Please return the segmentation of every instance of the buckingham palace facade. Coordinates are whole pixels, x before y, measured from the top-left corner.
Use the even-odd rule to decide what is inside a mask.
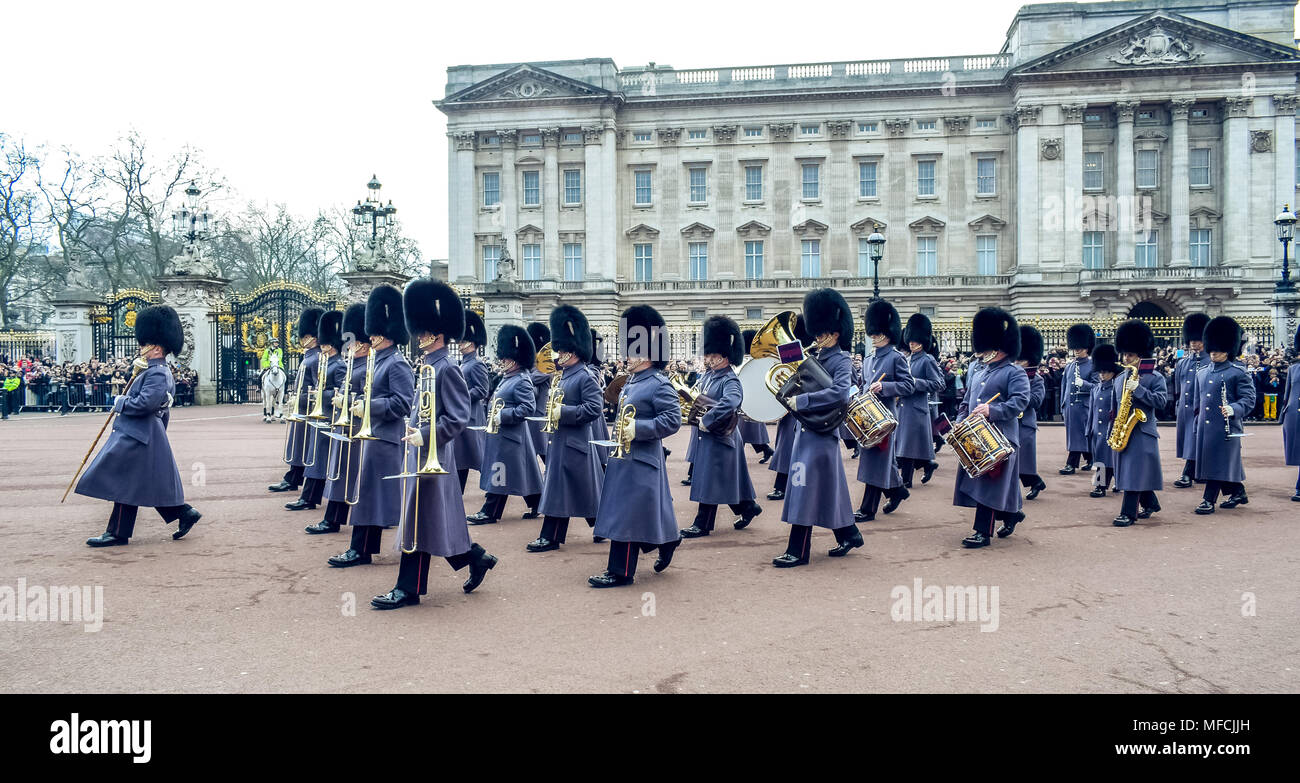
[[[1130,0],[1024,6],[1012,20],[1003,48],[993,54],[681,70],[663,65],[619,69],[610,58],[449,67],[445,98],[435,103],[449,121],[450,282],[480,288],[494,279],[503,245],[514,261],[528,319],[541,318],[560,301],[575,304],[605,323],[631,303],[650,303],[681,327],[718,313],[751,323],[799,306],[806,289],[828,285],[841,289],[855,307],[865,306],[874,282],[865,239],[877,229],[888,239],[878,273],[881,294],[907,312],[957,319],[993,303],[1024,317],[1180,316],[1191,310],[1263,315],[1282,262],[1272,220],[1296,195],[1297,52],[1294,36],[1294,0]]]

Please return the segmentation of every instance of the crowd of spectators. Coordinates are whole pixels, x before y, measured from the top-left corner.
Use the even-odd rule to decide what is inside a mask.
[[[102,362],[95,358],[85,362],[58,362],[50,357],[29,354],[18,358],[0,354],[0,413],[5,418],[26,411],[58,411],[62,415],[77,411],[110,410],[115,397],[125,391],[132,374],[131,366],[134,356],[116,358]],[[193,405],[197,374],[193,369],[170,365],[176,380],[175,405]]]

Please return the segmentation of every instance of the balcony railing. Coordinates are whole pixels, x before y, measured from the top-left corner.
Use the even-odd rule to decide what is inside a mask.
[[[1227,267],[1223,266],[1195,267],[1129,267],[1081,270],[1079,274],[1080,283],[1103,281],[1111,282],[1120,281],[1168,280],[1238,280],[1244,278],[1243,267]]]
[[[703,291],[769,289],[793,289],[806,290],[823,287],[842,289],[870,289],[874,283],[871,277],[795,277],[787,278],[643,281],[617,283],[618,293],[629,293],[643,291]],[[1011,284],[1011,275],[937,275],[933,276],[882,276],[879,281],[881,289],[897,288],[928,289],[963,287],[1004,288]]]

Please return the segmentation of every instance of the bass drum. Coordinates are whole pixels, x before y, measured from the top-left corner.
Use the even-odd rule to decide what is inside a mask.
[[[737,374],[741,382],[743,393],[743,400],[740,407],[741,413],[750,420],[763,423],[776,423],[787,414],[787,410],[767,387],[766,378],[768,371],[780,362],[776,357],[751,358],[743,364]]]

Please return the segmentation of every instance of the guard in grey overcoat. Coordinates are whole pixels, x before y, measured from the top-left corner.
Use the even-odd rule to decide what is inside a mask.
[[[317,332],[317,343],[319,347],[317,371],[323,366],[326,374],[323,387],[317,390],[322,397],[322,410],[326,419],[309,419],[307,438],[315,438],[315,444],[308,447],[314,456],[312,464],[305,467],[303,491],[299,499],[285,506],[290,510],[314,509],[322,502],[328,470],[330,445],[334,441],[329,436],[331,421],[335,414],[332,403],[336,389],[341,387],[346,370],[345,364],[339,353],[342,343],[342,311],[331,310],[322,313]],[[314,379],[319,382],[319,375]]]
[[[311,392],[318,380],[317,363],[319,350],[316,338],[320,318],[324,311],[318,308],[308,308],[301,313],[297,325],[298,341],[304,352],[292,384],[286,383],[284,404],[292,411],[287,395],[299,390],[298,379],[301,378],[301,388],[296,404],[299,417],[303,419],[310,410]],[[268,491],[281,492],[296,490],[303,484],[306,462],[313,461],[310,451],[316,442],[308,436],[311,431],[307,421],[288,421],[284,454],[284,460],[290,467],[278,484],[268,486]]]
[[[1295,362],[1289,367],[1285,389],[1285,398],[1282,416],[1282,429],[1285,464],[1289,466],[1300,466],[1300,362]],[[1295,493],[1290,499],[1300,503],[1300,475],[1298,475]],[[1295,355],[1300,356],[1300,328],[1294,338]]]
[[[729,433],[723,433],[732,419],[738,417],[743,395],[741,383],[733,368],[744,358],[743,337],[737,324],[726,316],[712,316],[703,324],[701,346],[706,368],[701,392],[717,402],[701,417],[696,436],[695,473],[689,498],[700,505],[692,525],[680,531],[683,538],[708,536],[714,529],[718,505],[725,503],[740,517],[732,525],[737,529],[744,529],[762,510],[754,501],[756,495],[749,473],[739,429],[733,426]]]
[[[1035,499],[1046,486],[1037,472],[1036,437],[1038,428],[1037,411],[1045,396],[1045,382],[1038,370],[1044,353],[1043,337],[1034,326],[1020,325],[1021,351],[1017,365],[1024,367],[1030,384],[1030,403],[1021,415],[1019,425],[1019,447],[1017,451],[1018,472],[1022,485],[1030,490],[1026,495],[1027,500]]]
[[[1093,362],[1089,355],[1096,345],[1095,333],[1091,325],[1078,322],[1067,329],[1067,346],[1074,356],[1066,367],[1061,380],[1059,405],[1065,425],[1068,455],[1066,466],[1058,471],[1063,475],[1074,474],[1078,468],[1080,456],[1084,457],[1087,463],[1083,470],[1090,470],[1095,456],[1091,454],[1089,411],[1091,387],[1098,380]]]
[[[839,558],[865,543],[855,522],[840,450],[838,428],[822,434],[808,427],[804,416],[842,409],[849,401],[852,382],[851,360],[846,351],[851,344],[855,325],[852,310],[839,292],[827,287],[807,292],[799,320],[813,339],[814,347],[807,352],[805,361],[816,360],[831,378],[830,387],[822,389],[809,389],[782,400],[797,420],[789,467],[793,479],[788,483],[782,517],[791,527],[787,550],[773,560],[773,565],[782,568],[805,565],[809,562],[812,526],[833,530],[837,544],[827,555]]]
[[[625,453],[608,460],[594,534],[611,540],[606,572],[589,577],[588,584],[598,589],[632,584],[640,552],[659,551],[653,570],[661,572],[668,567],[681,540],[668,481],[662,440],[678,431],[682,417],[678,394],[661,370],[667,365],[670,343],[664,319],[653,307],[640,305],[626,309],[620,316],[619,356],[628,360],[629,377],[621,389],[617,409],[620,413],[630,405],[630,432],[624,431],[631,444]],[[619,441],[623,418],[619,415],[610,439]]]
[[[864,359],[861,373],[860,394],[871,390],[897,419],[899,399],[913,394],[914,386],[907,357],[897,348],[902,338],[902,323],[896,307],[881,298],[871,303],[865,313],[865,332],[873,344]],[[874,520],[882,493],[889,498],[882,512],[891,514],[910,494],[903,484],[897,461],[897,440],[896,431],[871,448],[860,448],[857,479],[865,484],[863,498],[855,518],[858,522]]]
[[[359,420],[348,412],[349,425],[331,426],[326,464],[326,480],[323,492],[326,508],[322,521],[306,527],[308,534],[321,534],[338,532],[341,525],[346,524],[350,510],[349,495],[354,499],[360,474],[361,450],[360,442],[349,438],[359,427]],[[338,407],[344,397],[337,392],[348,386],[347,405],[360,396],[364,389],[365,361],[369,351],[368,336],[364,331],[365,303],[358,303],[350,306],[342,315],[340,340],[340,353],[331,364],[330,373],[336,379],[331,385],[331,421],[338,413]],[[360,355],[351,360],[352,370],[349,378],[347,353],[355,349]]]
[[[454,442],[466,426],[470,415],[469,389],[457,365],[451,358],[446,344],[462,339],[465,327],[463,306],[458,294],[444,283],[418,278],[408,283],[403,293],[405,327],[423,353],[420,366],[433,368],[434,409],[422,408],[423,400],[416,401],[404,426],[404,474],[419,473],[428,461],[431,449],[437,448],[435,473],[392,479],[401,495],[402,511],[396,542],[401,558],[396,586],[388,593],[371,599],[375,609],[391,609],[419,603],[419,596],[426,594],[431,557],[443,557],[454,570],[470,567],[470,574],[462,589],[467,593],[476,588],[498,559],[471,541],[466,525],[462,493],[458,483]],[[416,387],[420,398],[424,391]]]
[[[1203,343],[1204,330],[1210,319],[1208,315],[1197,312],[1185,316],[1183,326],[1183,339],[1188,351],[1175,365],[1173,390],[1176,420],[1176,457],[1184,462],[1181,476],[1174,483],[1174,487],[1185,488],[1191,486],[1196,475],[1194,462],[1195,436],[1194,428],[1198,410],[1198,397],[1195,384],[1198,370],[1210,362]]]
[[[1112,523],[1117,527],[1131,526],[1136,519],[1144,519],[1161,509],[1155,492],[1163,489],[1156,412],[1163,410],[1167,400],[1167,384],[1162,374],[1154,371],[1154,367],[1143,370],[1140,360],[1154,356],[1155,340],[1150,327],[1140,320],[1133,319],[1122,323],[1117,329],[1115,343],[1121,357],[1121,371],[1113,383],[1118,410],[1135,367],[1138,372],[1137,385],[1131,393],[1131,417],[1139,410],[1145,419],[1136,423],[1125,448],[1113,453],[1116,486],[1123,494],[1121,512]]]
[[[974,414],[983,416],[1002,433],[1013,448],[1019,448],[1019,416],[1029,403],[1030,385],[1026,374],[1013,360],[1020,355],[1020,330],[1014,317],[1000,308],[984,308],[975,315],[972,326],[972,351],[981,357],[981,362],[971,364],[964,395],[957,412],[959,422]],[[988,546],[991,542],[994,518],[1001,519],[1003,523],[997,532],[999,537],[1009,536],[1024,519],[1018,484],[1018,455],[1014,451],[1006,460],[977,478],[971,478],[963,468],[957,471],[953,505],[975,508],[974,532],[961,542],[969,548]]]
[[[551,382],[560,384],[562,395],[556,431],[550,434],[550,451],[538,508],[544,519],[539,537],[525,546],[528,552],[553,551],[566,541],[570,517],[583,517],[593,528],[600,501],[604,471],[592,440],[596,439],[593,426],[603,415],[603,393],[590,370],[593,342],[587,319],[581,311],[571,305],[561,305],[553,310],[549,319],[551,342],[558,373]],[[550,414],[544,407],[539,412],[543,417]]]
[[[766,423],[751,420],[742,416],[738,424],[741,434],[742,442],[747,445],[751,445],[755,452],[762,455],[759,464],[765,464],[770,460],[774,452],[770,444],[769,435]],[[755,329],[742,330],[742,337],[744,341],[744,357],[748,356],[756,331]]]
[[[552,376],[534,366],[529,372],[535,397],[534,406],[535,412],[544,410],[549,393]],[[527,421],[526,425],[531,435],[536,454],[545,462],[548,454],[548,434],[541,431],[544,423],[537,421]],[[535,355],[540,354],[542,347],[551,341],[550,330],[545,324],[534,322],[527,325],[527,333],[533,341]],[[529,510],[536,511],[536,505],[531,505]],[[535,517],[537,513],[532,513],[528,518]]]
[[[457,345],[460,352],[460,371],[469,389],[470,401],[470,418],[467,427],[456,437],[454,444],[459,482],[463,493],[470,469],[478,471],[482,464],[486,435],[482,429],[474,430],[469,427],[484,427],[486,423],[486,400],[488,396],[489,374],[486,364],[479,358],[479,350],[486,345],[487,339],[485,325],[481,317],[473,311],[465,311],[465,333]]]
[[[535,365],[534,341],[523,328],[506,324],[497,334],[496,361],[510,363],[488,404],[489,418],[500,400],[500,410],[497,415],[496,432],[487,433],[480,476],[480,488],[486,493],[483,510],[466,518],[472,525],[497,523],[502,515],[509,495],[523,496],[529,510],[523,517],[534,518],[542,489],[542,478],[528,420],[537,410],[531,372]]]
[[[1241,343],[1241,330],[1236,321],[1228,316],[1219,316],[1207,323],[1203,340],[1211,362],[1199,370],[1197,376],[1198,412],[1195,433],[1196,480],[1205,482],[1203,500],[1194,511],[1198,514],[1214,513],[1216,500],[1221,492],[1229,496],[1220,507],[1232,508],[1249,503],[1244,486],[1245,475],[1242,455],[1243,419],[1255,408],[1256,388],[1243,368],[1232,360],[1237,356]]]
[[[137,343],[144,349],[134,363],[136,373],[123,394],[114,399],[113,426],[106,443],[87,468],[75,487],[76,494],[112,501],[114,505],[105,532],[85,542],[92,547],[123,546],[130,542],[139,506],[153,506],[166,524],[180,520],[173,539],[184,537],[202,515],[185,502],[183,487],[167,435],[175,384],[165,356],[179,354],[184,346],[184,334],[177,312],[168,305],[145,307],[137,313],[135,327]]]
[[[362,392],[351,405],[351,413],[363,421],[368,408],[371,438],[359,438],[363,443],[357,500],[348,516],[353,529],[348,550],[327,560],[332,567],[348,567],[372,563],[372,555],[379,553],[383,529],[397,526],[401,515],[400,489],[383,478],[403,471],[405,419],[409,413],[415,396],[412,369],[399,346],[410,342],[404,320],[401,292],[389,285],[380,285],[371,291],[367,300],[364,330],[371,346],[365,362],[368,371],[373,356],[373,370],[369,379],[369,398],[365,396],[366,381],[363,377]]]
[[[1098,379],[1089,392],[1089,441],[1092,460],[1098,467],[1090,497],[1104,498],[1114,476],[1114,465],[1112,452],[1107,444],[1113,424],[1116,398],[1113,380],[1121,369],[1118,364],[1118,353],[1113,345],[1104,344],[1096,347],[1093,353],[1093,369],[1097,372]]]
[[[937,405],[937,396],[945,387],[945,380],[937,362],[938,346],[934,338],[931,320],[922,313],[915,313],[910,316],[903,333],[903,345],[907,350],[908,368],[914,383],[913,394],[900,398],[897,415],[899,422],[896,432],[897,444],[897,457],[904,488],[911,488],[914,470],[919,467],[923,470],[922,483],[928,483],[938,465],[935,459],[935,446],[933,436],[933,420]]]

